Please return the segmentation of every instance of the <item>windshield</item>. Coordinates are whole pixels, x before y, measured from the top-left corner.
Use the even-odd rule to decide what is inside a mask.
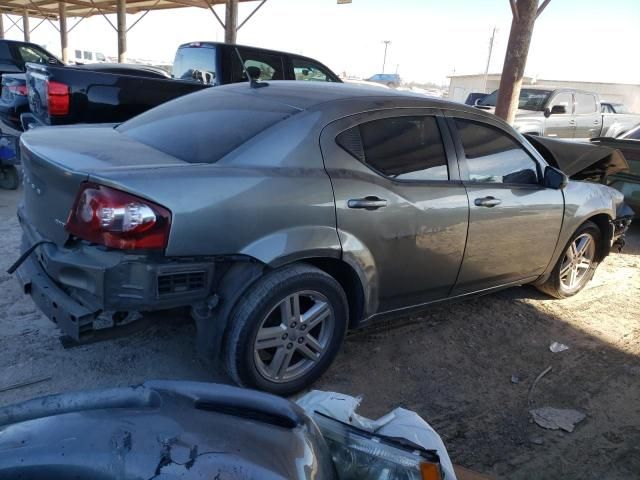
[[[26,45],[20,45],[18,48],[21,57],[24,62],[27,62],[43,64],[61,64],[61,62],[55,57],[44,50],[34,46]]]
[[[521,89],[519,98],[518,109],[537,111],[542,111],[552,91],[548,90],[528,89]],[[496,90],[477,103],[478,105],[495,107],[497,100],[498,90]]]
[[[212,74],[212,83],[215,83],[216,73],[216,54],[215,47],[202,45],[204,46],[190,46],[179,48],[175,57],[172,74],[175,79],[193,80],[197,78],[194,74],[195,71],[206,72]]]
[[[189,163],[213,163],[221,158],[264,130],[285,119],[297,111],[294,107],[255,98],[253,96],[234,93],[224,89],[208,88],[203,91],[184,96],[148,111],[118,126],[116,130],[144,144]]]

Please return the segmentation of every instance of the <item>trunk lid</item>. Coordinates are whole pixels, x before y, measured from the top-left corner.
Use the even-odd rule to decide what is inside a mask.
[[[68,240],[68,234],[64,227],[81,183],[88,180],[94,173],[107,178],[110,171],[137,169],[155,169],[167,166],[184,165],[185,162],[151,148],[117,132],[112,126],[100,126],[35,128],[22,135],[20,150],[23,168],[24,182],[24,220],[37,230],[41,236],[61,246]]]

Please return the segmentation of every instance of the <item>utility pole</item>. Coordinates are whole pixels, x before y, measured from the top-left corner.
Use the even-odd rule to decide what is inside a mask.
[[[488,73],[489,71],[493,48],[496,30],[496,27],[494,26],[491,37],[490,36],[488,56],[485,70],[483,82],[482,93],[489,93],[486,91],[487,89]]]
[[[512,125],[517,107],[529,49],[536,19],[549,4],[550,0],[544,0],[539,4],[539,0],[509,0],[513,16],[510,33],[499,89],[495,114]]]
[[[383,59],[382,72],[380,73],[384,73],[385,69],[387,53],[387,49],[389,45],[391,42],[390,40],[386,40],[382,42],[385,44],[384,55]]]
[[[238,6],[238,0],[226,0],[225,19],[225,43],[234,44],[236,43],[237,35]]]

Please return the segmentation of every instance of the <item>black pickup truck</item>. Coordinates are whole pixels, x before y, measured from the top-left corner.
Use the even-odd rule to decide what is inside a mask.
[[[14,128],[19,128],[21,114],[29,111],[25,76],[26,64],[28,62],[45,65],[49,65],[61,67],[65,65],[52,54],[40,46],[33,43],[9,40],[0,40],[0,74],[2,74],[2,92],[0,98],[0,118]]]
[[[192,42],[180,46],[176,54],[171,78],[153,78],[140,76],[135,73],[107,73],[89,68],[62,67],[50,65],[28,64],[26,73],[29,102],[34,122],[43,125],[58,125],[80,123],[99,123],[120,122],[167,101],[203,88],[232,83],[254,80],[299,80],[341,82],[338,76],[325,66],[315,60],[294,54],[251,47],[212,42]]]

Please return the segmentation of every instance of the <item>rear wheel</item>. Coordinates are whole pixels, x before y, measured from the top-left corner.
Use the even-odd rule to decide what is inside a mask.
[[[19,175],[16,166],[9,166],[7,167],[0,167],[0,188],[10,190],[14,190],[18,188],[19,184]]]
[[[328,367],[339,350],[346,330],[348,310],[346,297],[339,283],[326,273],[314,267],[300,264],[286,267],[269,273],[241,297],[230,319],[230,329],[226,335],[225,350],[225,362],[227,370],[236,383],[282,395],[290,395],[306,387],[318,378]]]
[[[574,295],[584,288],[592,277],[598,265],[598,252],[602,236],[599,228],[593,222],[587,222],[578,229],[569,242],[547,281],[538,287],[542,291],[556,298],[566,298]]]

